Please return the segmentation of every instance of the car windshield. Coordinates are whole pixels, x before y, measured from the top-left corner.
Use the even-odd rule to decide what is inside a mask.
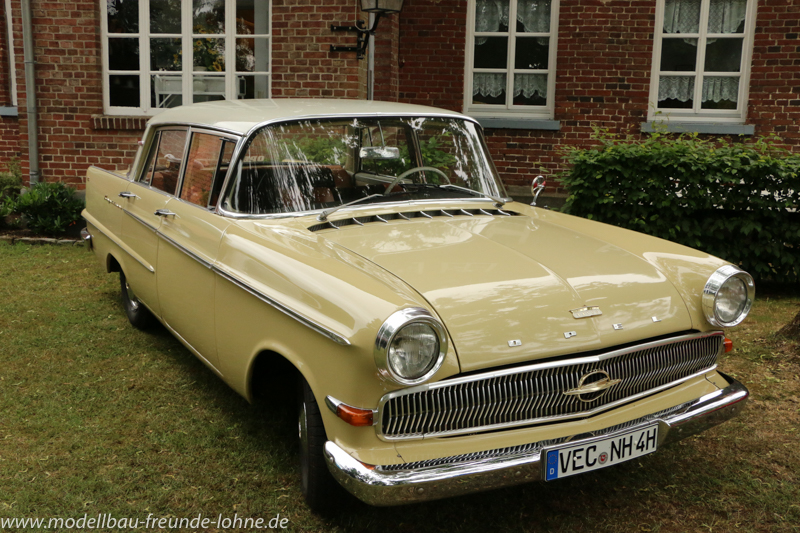
[[[290,213],[333,208],[365,198],[365,202],[474,198],[480,193],[502,198],[506,195],[476,125],[466,120],[435,117],[353,117],[336,119],[303,120],[266,126],[251,136],[238,162],[222,204],[223,209],[234,213],[259,214]],[[458,187],[441,187],[448,184]]]

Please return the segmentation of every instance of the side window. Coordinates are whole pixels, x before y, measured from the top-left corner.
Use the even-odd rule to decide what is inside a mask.
[[[185,147],[187,130],[163,130],[158,133],[151,149],[151,154],[148,158],[148,176],[143,176],[141,181],[145,182],[152,187],[171,194],[175,194],[179,178]]]
[[[186,170],[181,190],[180,198],[201,207],[207,207],[215,205],[225,174],[229,165],[234,145],[232,142],[227,142],[217,135],[200,133],[193,133]]]

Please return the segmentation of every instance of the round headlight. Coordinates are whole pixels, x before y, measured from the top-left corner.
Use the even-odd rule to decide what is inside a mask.
[[[742,322],[748,314],[752,305],[755,293],[753,278],[747,273],[733,265],[726,265],[714,272],[705,285],[702,298],[702,305],[706,318],[712,325],[722,327],[732,327]]]
[[[447,338],[443,327],[427,310],[420,308],[412,308],[398,311],[389,317],[380,329],[376,338],[375,351],[375,361],[381,374],[395,382],[406,385],[420,384],[430,378],[442,364],[446,351]]]

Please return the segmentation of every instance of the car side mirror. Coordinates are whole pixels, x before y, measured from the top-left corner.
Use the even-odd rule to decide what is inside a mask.
[[[381,147],[367,146],[360,149],[359,155],[361,159],[372,160],[395,160],[400,158],[400,150],[396,147]]]
[[[546,182],[544,176],[540,175],[534,179],[532,183],[531,190],[533,196],[533,200],[530,206],[535,206],[539,195],[546,186]]]

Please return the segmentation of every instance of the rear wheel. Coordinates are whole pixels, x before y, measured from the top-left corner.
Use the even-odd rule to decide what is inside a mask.
[[[126,279],[124,272],[120,271],[121,300],[127,316],[131,324],[138,329],[146,329],[154,323],[155,319],[151,313],[140,301],[136,296]]]
[[[306,380],[301,375],[300,379],[298,432],[299,436],[301,485],[304,498],[312,511],[323,514],[328,514],[335,510],[343,501],[345,497],[345,491],[333,478],[326,464],[323,449],[327,438],[317,402]]]

